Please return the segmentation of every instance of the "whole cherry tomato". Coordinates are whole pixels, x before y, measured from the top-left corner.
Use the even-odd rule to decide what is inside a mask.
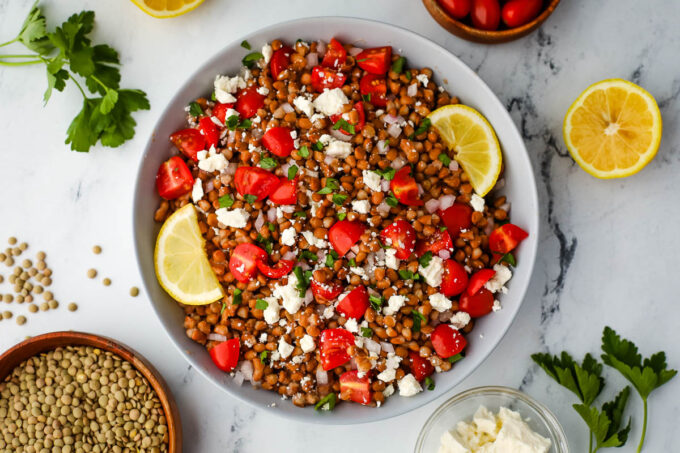
[[[438,0],[439,5],[445,10],[448,14],[457,19],[462,19],[467,16],[470,12],[471,8],[471,0]]]
[[[265,96],[257,92],[257,86],[251,86],[240,91],[237,95],[237,101],[235,105],[235,110],[238,111],[242,118],[251,118],[256,114],[258,109],[262,108],[264,105]]]
[[[484,316],[488,314],[492,311],[494,302],[493,294],[485,288],[481,288],[478,292],[471,296],[466,291],[460,296],[459,305],[460,310],[467,312],[471,317],[476,318]]]
[[[467,342],[464,336],[457,330],[448,324],[439,324],[432,333],[430,338],[435,352],[442,358],[447,358],[455,355],[461,352],[466,347]]]
[[[543,4],[543,0],[510,0],[502,7],[502,18],[504,23],[511,28],[517,27],[528,23],[538,15],[542,8]]]
[[[497,30],[500,22],[501,11],[498,0],[473,0],[471,15],[472,22],[475,28],[485,30]]]

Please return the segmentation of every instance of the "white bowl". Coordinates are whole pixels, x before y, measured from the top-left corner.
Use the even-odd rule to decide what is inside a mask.
[[[330,424],[347,424],[371,422],[403,414],[419,407],[446,393],[467,376],[489,355],[511,325],[525,294],[534,264],[539,234],[537,191],[530,161],[521,136],[503,105],[484,82],[468,67],[445,49],[412,32],[392,25],[356,18],[324,17],[300,19],[272,26],[236,40],[208,61],[175,93],[159,120],[145,149],[138,174],[134,203],[133,224],[137,257],[144,284],[157,314],[167,333],[186,359],[209,380],[236,398],[267,411],[307,422]],[[302,409],[270,392],[252,388],[249,384],[235,385],[231,377],[216,368],[203,347],[187,338],[183,325],[184,312],[163,290],[157,282],[154,270],[153,255],[155,240],[160,227],[152,218],[160,202],[155,187],[155,175],[160,164],[175,152],[167,137],[176,130],[185,127],[184,107],[197,97],[209,95],[215,75],[236,73],[246,52],[239,44],[246,38],[255,49],[274,39],[281,39],[292,44],[299,38],[309,41],[321,39],[327,41],[333,36],[361,47],[392,45],[414,67],[429,67],[433,69],[436,82],[445,86],[450,93],[483,113],[495,129],[504,151],[506,184],[502,191],[512,203],[512,221],[531,233],[517,251],[518,266],[509,285],[509,293],[501,298],[503,309],[478,321],[470,337],[466,357],[449,372],[436,375],[436,389],[408,398],[393,396],[380,408],[363,407],[356,404],[340,404],[331,413],[320,413],[311,408]]]

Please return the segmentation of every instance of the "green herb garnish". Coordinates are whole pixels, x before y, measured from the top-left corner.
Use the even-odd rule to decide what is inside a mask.
[[[337,179],[333,178],[326,178],[324,188],[323,188],[316,193],[323,195],[332,193],[334,190],[338,190],[339,188],[339,184]]]
[[[241,120],[238,115],[231,115],[225,120],[225,125],[229,130],[233,131],[237,129],[246,129],[251,128],[252,124],[251,120],[247,119]]]
[[[259,164],[261,168],[266,169],[272,169],[277,167],[279,163],[277,159],[270,157],[266,157],[265,158],[263,154],[261,154],[261,159]]]
[[[222,305],[220,312],[220,318],[224,312],[226,308],[226,303],[223,302]]]
[[[307,289],[309,286],[312,275],[312,271],[303,271],[299,265],[294,268],[294,273],[297,279],[296,289],[298,289],[300,297],[304,297]]]
[[[276,225],[274,223],[268,222],[267,221],[267,226],[269,230],[269,231],[274,232],[276,229]]]
[[[243,40],[240,45],[244,48],[248,50],[251,50],[251,46],[249,42],[247,40]]]
[[[370,102],[371,100],[371,94],[369,93],[367,94],[362,95],[362,99],[367,102]]]
[[[409,70],[407,70],[405,74],[408,81],[411,81],[412,77],[411,71]]]
[[[428,118],[424,118],[421,122],[419,126],[408,138],[412,140],[419,135],[420,135],[426,132],[429,128],[431,124],[431,120]]]
[[[293,214],[293,216],[299,218],[306,218],[307,214],[305,211],[298,211]]]
[[[318,256],[314,253],[308,250],[302,250],[300,254],[300,258],[303,259],[311,261],[316,261],[318,260]]]
[[[336,404],[337,398],[336,393],[330,393],[323,398],[315,405],[315,410],[320,410],[329,411],[333,410]]]
[[[332,130],[337,130],[341,129],[341,130],[346,132],[349,134],[354,135],[355,133],[355,126],[350,123],[341,117],[333,126]]]
[[[389,181],[393,179],[396,171],[395,169],[391,167],[387,167],[387,168],[383,170],[381,169],[380,169],[372,170],[383,178]]]
[[[322,151],[324,147],[323,143],[319,141],[318,140],[313,146],[314,149],[318,151]]]
[[[507,252],[509,253],[504,254],[499,261],[500,262],[506,262],[515,268],[516,264],[516,260],[514,256],[511,252]]]
[[[420,275],[411,271],[407,269],[403,269],[398,271],[398,273],[401,279],[406,280],[419,280],[420,276]]]
[[[291,165],[288,169],[287,174],[288,180],[293,180],[296,176],[298,172],[299,168],[295,165]]]
[[[370,295],[369,297],[369,301],[371,305],[372,308],[376,311],[380,309],[384,301],[384,297],[374,295]]]
[[[440,160],[445,166],[449,166],[451,162],[451,158],[446,154],[445,153],[441,153],[440,155],[439,153],[438,160]]]
[[[229,208],[233,205],[235,201],[230,194],[226,194],[218,198],[218,201],[220,208]]]
[[[337,217],[339,220],[343,220],[345,219],[347,214],[344,212],[339,212],[338,214],[337,212]]]
[[[355,258],[352,258],[348,260],[348,263],[350,267],[356,267],[356,263],[357,265]]]
[[[400,57],[392,63],[392,65],[391,70],[397,74],[401,74],[403,70],[406,60],[404,57]]]
[[[239,288],[234,288],[234,290],[232,300],[232,305],[237,305],[241,304],[242,300],[242,290],[238,289]]]
[[[458,354],[457,354],[448,358],[447,357],[447,361],[453,364],[463,359],[465,357],[460,353]]]
[[[423,314],[416,310],[412,310],[413,322],[413,326],[412,331],[415,333],[420,332],[421,328],[421,324],[422,322],[427,320],[427,319]]]
[[[257,299],[256,301],[255,308],[260,310],[264,310],[267,309],[268,305],[268,301],[267,303],[264,299]]]
[[[308,158],[310,154],[309,150],[307,146],[302,146],[298,151],[298,155],[303,158]]]
[[[333,194],[332,199],[333,203],[341,207],[348,197],[348,195],[344,194]]]
[[[261,352],[259,357],[261,362],[261,363],[266,364],[268,361],[268,350],[267,352],[266,350]]]
[[[332,250],[326,255],[325,264],[328,268],[333,268],[335,262],[339,257],[338,253],[333,250]]]
[[[361,327],[360,332],[361,330],[361,336],[367,338],[371,338],[373,334],[373,330],[371,328],[365,327]]]
[[[395,207],[398,205],[398,201],[392,192],[393,191],[390,191],[385,199],[385,201],[388,206]]]
[[[257,201],[258,196],[250,194],[245,194],[244,197],[244,199],[247,203],[252,204],[256,201]]]
[[[273,250],[273,239],[271,238],[265,238],[262,234],[258,233],[256,240],[256,241],[264,246],[265,250],[268,254],[271,254]]]
[[[252,52],[248,54],[242,59],[242,64],[248,68],[252,68],[258,61],[264,58],[264,56],[259,52]]]
[[[424,386],[427,390],[431,391],[435,389],[435,384],[433,379],[429,376],[425,378],[424,382]]]
[[[419,259],[419,263],[423,268],[427,268],[432,260],[433,254],[431,251],[428,251],[422,255]]]
[[[203,110],[200,105],[196,102],[191,102],[189,105],[189,111],[190,115],[194,117],[198,117],[204,114]]]

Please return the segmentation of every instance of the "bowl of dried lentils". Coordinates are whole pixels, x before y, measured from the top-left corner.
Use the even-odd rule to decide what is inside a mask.
[[[178,453],[182,451],[182,433],[179,415],[174,399],[162,377],[148,361],[131,349],[108,338],[77,332],[54,332],[31,338],[13,347],[0,356],[0,452],[120,452]]]

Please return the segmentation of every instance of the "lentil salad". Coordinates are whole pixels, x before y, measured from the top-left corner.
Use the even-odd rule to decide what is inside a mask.
[[[407,397],[434,385],[432,373],[448,371],[462,355],[475,319],[501,308],[493,293],[504,292],[514,258],[509,253],[527,234],[508,222],[509,205],[504,196],[488,197],[490,204],[475,194],[467,176],[426,119],[435,108],[460,102],[434,83],[430,68],[407,68],[406,61],[389,47],[362,50],[333,39],[330,43],[297,41],[292,47],[276,40],[244,58],[245,66],[237,77],[217,76],[212,100],[199,98],[188,107],[188,127],[170,136],[182,155],[173,157],[160,167],[156,183],[163,200],[154,218],[161,223],[178,208],[195,203],[210,262],[227,295],[221,300],[204,306],[184,305],[186,335],[207,347],[216,365],[240,381],[246,380],[291,399],[295,405],[332,408],[337,398],[379,407],[395,390]]]

